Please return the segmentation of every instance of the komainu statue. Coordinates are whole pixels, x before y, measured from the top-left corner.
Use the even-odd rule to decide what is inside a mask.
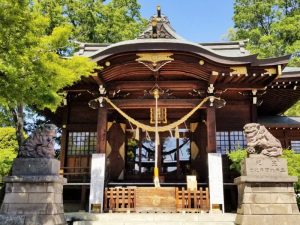
[[[247,142],[247,152],[250,154],[259,154],[267,156],[276,157],[282,155],[282,147],[280,141],[271,134],[264,126],[257,123],[249,123],[244,126],[244,132]]]
[[[57,129],[56,125],[50,124],[45,124],[36,129],[32,135],[25,141],[24,145],[20,147],[18,155],[18,158],[54,158],[55,154],[54,146],[55,144],[55,140]]]

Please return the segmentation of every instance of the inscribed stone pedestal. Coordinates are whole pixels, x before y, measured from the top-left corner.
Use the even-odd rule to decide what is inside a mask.
[[[287,164],[286,159],[253,155],[248,158],[242,163],[241,176],[234,180],[238,187],[238,209],[235,224],[238,225],[283,225],[281,224],[290,225],[296,225],[300,224],[300,216],[296,201],[295,191],[294,193],[293,183],[297,181],[297,177],[288,176]]]
[[[14,160],[12,171],[12,175],[4,178],[6,185],[5,195],[3,203],[0,210],[1,215],[0,218],[0,224],[29,225],[65,225],[66,223],[64,216],[63,201],[62,199],[63,185],[67,180],[59,175],[59,161],[55,159],[35,158],[19,158]]]

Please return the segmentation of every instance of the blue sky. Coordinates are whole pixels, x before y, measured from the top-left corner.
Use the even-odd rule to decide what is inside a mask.
[[[137,0],[141,6],[141,13],[143,17],[149,19],[152,15],[156,13],[156,6],[160,4],[163,13],[168,17],[173,27],[179,35],[190,41],[199,42],[205,42],[222,41],[223,36],[231,26],[233,28],[233,23],[232,19],[233,15],[233,0],[163,0]]]

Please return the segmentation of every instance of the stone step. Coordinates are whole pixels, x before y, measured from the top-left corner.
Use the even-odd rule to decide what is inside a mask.
[[[66,213],[67,220],[73,219],[73,225],[197,225],[234,225],[236,214],[228,214],[230,213],[222,214],[208,214],[186,213],[111,213],[99,214],[77,213]]]

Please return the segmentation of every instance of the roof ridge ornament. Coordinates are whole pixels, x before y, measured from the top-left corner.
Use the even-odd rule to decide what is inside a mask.
[[[177,35],[172,27],[171,28],[170,22],[167,16],[163,15],[161,12],[161,8],[158,4],[157,9],[157,14],[151,17],[149,21],[148,26],[144,32],[137,38],[140,39],[152,39],[156,38],[173,39],[178,39],[178,35]]]

